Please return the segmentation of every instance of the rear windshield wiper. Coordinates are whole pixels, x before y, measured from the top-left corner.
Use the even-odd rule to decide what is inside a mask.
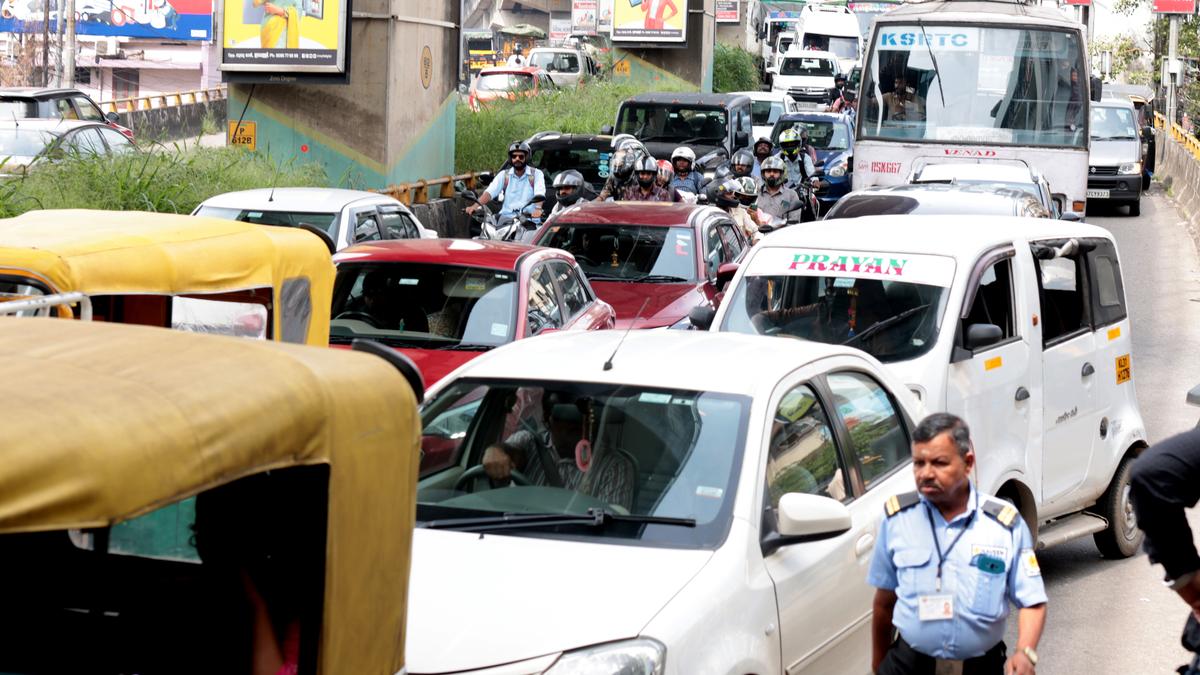
[[[648,274],[643,276],[630,279],[630,281],[638,282],[661,283],[667,283],[686,282],[690,280],[679,276],[658,274]]]
[[[677,518],[643,515],[621,515],[602,509],[588,509],[587,514],[502,514],[493,516],[462,518],[427,521],[419,526],[429,529],[467,530],[476,532],[574,525],[602,528],[612,523],[630,523],[668,525],[683,527],[696,527],[696,521],[692,518]]]

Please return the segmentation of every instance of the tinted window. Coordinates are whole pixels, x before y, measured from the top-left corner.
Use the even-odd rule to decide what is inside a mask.
[[[529,295],[529,305],[527,311],[527,335],[534,335],[547,328],[561,328],[563,324],[562,312],[555,292],[551,274],[548,265],[541,265],[535,271],[530,282]]]
[[[818,150],[843,150],[848,148],[850,143],[850,134],[847,126],[839,122],[818,120],[795,120],[781,122],[772,131],[773,138],[777,141],[779,135],[784,129],[792,128],[799,132],[807,129],[810,143]]]
[[[806,57],[790,57],[783,60],[779,74],[785,76],[819,76],[832,77],[835,71],[835,67],[832,61],[826,58]]]
[[[837,203],[826,216],[826,220],[842,218],[853,218],[874,215],[895,215],[913,213],[920,204],[913,198],[896,195],[855,195],[846,197]]]
[[[38,106],[36,101],[30,100],[11,98],[0,98],[0,119],[7,120],[38,117]]]
[[[631,134],[644,141],[702,144],[724,141],[728,127],[727,114],[723,109],[693,108],[679,105],[625,104],[620,109],[616,132]]]
[[[1069,258],[1055,258],[1041,261],[1034,255],[1039,274],[1039,291],[1044,346],[1075,334],[1089,325],[1089,319],[1085,298],[1086,281],[1082,267],[1076,260]],[[1063,242],[1044,242],[1033,245],[1036,251],[1042,245],[1060,246]]]
[[[324,230],[329,233],[331,237],[336,237],[335,227],[337,214],[329,213],[315,213],[259,210],[205,206],[201,206],[194,215],[220,218],[258,224],[280,226],[295,226],[306,224]]]
[[[538,241],[538,245],[563,249],[573,254],[580,267],[591,281],[610,279],[633,281],[690,281],[695,279],[695,262],[692,229],[688,227],[669,227],[570,223],[559,225],[552,224]]]
[[[584,310],[589,302],[588,295],[577,273],[570,265],[560,262],[552,262],[550,266],[559,286],[567,312],[567,317],[572,318]]]
[[[602,148],[570,148],[534,149],[530,164],[539,168],[546,174],[548,187],[552,177],[564,170],[573,169],[579,171],[595,191],[603,184],[610,174],[609,161],[613,152],[606,146]]]
[[[79,119],[78,115],[68,99],[57,99],[54,103],[58,116],[64,119]]]
[[[850,450],[860,466],[864,487],[868,490],[880,479],[911,458],[908,435],[905,426],[886,391],[872,378],[864,374],[849,372],[829,375],[827,379],[837,410],[848,432],[851,445]]]
[[[106,121],[104,115],[98,107],[93,102],[86,98],[82,97],[74,97],[73,100],[75,105],[79,112],[80,118],[85,120],[102,122]]]
[[[1002,339],[1006,340],[1015,336],[1012,282],[1012,258],[1006,258],[989,266],[982,276],[967,318],[962,320],[960,334],[965,341],[968,326],[975,324],[991,324],[1000,327],[1002,332]]]
[[[721,238],[725,248],[727,258],[729,262],[736,261],[742,252],[742,242],[739,238],[737,229],[732,223],[724,222],[718,225]]]
[[[1089,240],[1096,247],[1087,254],[1092,284],[1092,306],[1097,325],[1111,324],[1124,319],[1127,315],[1120,267],[1113,242],[1106,240]]]
[[[372,210],[359,212],[355,215],[354,236],[353,242],[373,241],[383,239],[377,212]]]
[[[413,219],[405,212],[396,209],[394,210],[382,210],[381,215],[383,225],[388,239],[415,239],[421,236]]]
[[[781,400],[774,417],[766,470],[767,490],[771,506],[775,508],[784,494],[795,492],[832,497],[839,501],[846,501],[849,494],[845,475],[828,417],[813,391],[806,385],[801,385],[788,392]]]

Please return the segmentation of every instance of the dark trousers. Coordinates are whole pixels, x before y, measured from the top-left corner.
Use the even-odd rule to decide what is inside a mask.
[[[936,659],[913,649],[902,637],[897,637],[877,671],[878,675],[934,675]],[[964,661],[962,675],[1002,675],[1006,657],[1006,646],[1002,640],[984,654]]]

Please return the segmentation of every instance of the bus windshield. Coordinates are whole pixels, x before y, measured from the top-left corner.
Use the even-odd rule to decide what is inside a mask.
[[[988,144],[1087,148],[1087,73],[1080,33],[1065,30],[1010,28],[978,26],[877,24],[870,63],[864,72],[860,106],[860,137],[932,142],[967,142]]]

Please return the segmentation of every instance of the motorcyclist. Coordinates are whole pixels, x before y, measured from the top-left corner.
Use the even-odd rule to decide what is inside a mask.
[[[760,225],[768,225],[774,229],[785,226],[789,221],[798,221],[803,220],[804,204],[796,191],[785,184],[786,166],[782,158],[774,155],[763,160],[762,167],[763,178],[757,201],[757,217]]]
[[[847,89],[847,77],[843,74],[837,74],[834,78],[835,86],[829,91],[831,106],[844,96]]]
[[[755,141],[753,147],[753,154],[755,161],[750,175],[761,182],[761,165],[764,160],[774,154],[775,150],[773,142],[768,137],[761,137]]]
[[[622,201],[642,201],[669,202],[673,201],[671,194],[668,190],[657,183],[659,166],[653,157],[647,155],[639,158],[635,164],[634,171],[636,182],[626,187],[622,197]]]
[[[507,226],[517,214],[528,206],[534,206],[530,214],[533,218],[539,218],[541,214],[540,204],[544,201],[546,192],[544,175],[542,171],[526,164],[531,154],[530,146],[521,139],[509,144],[508,153],[510,167],[497,174],[483,194],[479,196],[477,203],[469,206],[465,209],[466,213],[471,214],[494,199],[500,199],[502,203],[497,222],[497,230]]]
[[[658,165],[657,184],[665,189],[671,196],[672,201],[677,202],[682,202],[689,200],[671,185],[675,176],[672,164],[669,160],[658,160],[657,165]]]
[[[736,179],[746,177],[751,177],[755,162],[754,155],[748,150],[743,148],[735,151],[727,164],[716,172],[714,179],[707,189],[707,197],[709,202],[713,202],[716,197],[716,189],[728,179]]]
[[[676,191],[687,192],[696,196],[700,195],[705,183],[703,176],[699,172],[694,170],[695,154],[691,148],[680,146],[673,151],[671,157],[674,173],[671,185]]]
[[[787,166],[786,183],[789,187],[795,188],[800,185],[808,182],[815,172],[815,163],[811,156],[805,149],[801,134],[794,127],[781,131],[779,138],[779,142],[782,158]]]
[[[633,175],[634,166],[639,158],[643,156],[649,156],[648,150],[632,135],[624,134],[613,138],[612,147],[616,149],[609,161],[610,174],[596,200],[597,201],[617,200],[621,197],[626,187],[635,183]]]
[[[553,218],[558,214],[579,202],[583,196],[584,178],[579,171],[572,169],[560,172],[555,177],[553,183],[557,199],[556,204],[549,214],[549,218]]]

